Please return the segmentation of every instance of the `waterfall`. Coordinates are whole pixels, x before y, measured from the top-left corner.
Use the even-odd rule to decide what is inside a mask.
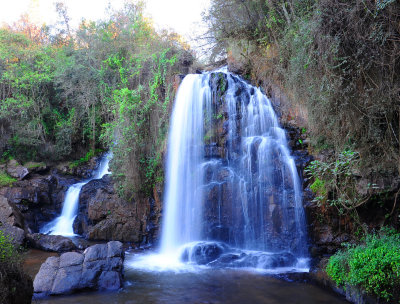
[[[178,251],[186,244],[202,244],[204,250],[223,251],[226,247],[272,254],[285,252],[298,258],[307,257],[307,245],[305,217],[302,202],[302,188],[294,160],[290,153],[285,132],[280,126],[270,101],[259,89],[248,84],[239,77],[228,72],[224,69],[209,73],[188,75],[183,80],[178,90],[172,115],[169,133],[163,218],[160,254],[170,254]],[[225,245],[204,248],[210,241],[218,241]]]
[[[79,195],[82,187],[88,183],[92,180],[97,179],[101,179],[105,174],[110,174],[109,169],[109,162],[112,157],[112,153],[109,152],[104,155],[100,161],[98,168],[93,172],[92,177],[82,182],[76,183],[70,186],[67,191],[64,200],[61,215],[45,225],[43,227],[40,231],[41,233],[55,235],[74,236],[73,225],[74,220],[77,215],[79,202]]]

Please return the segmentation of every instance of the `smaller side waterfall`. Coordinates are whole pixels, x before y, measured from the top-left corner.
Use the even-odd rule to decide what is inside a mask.
[[[74,220],[77,214],[79,202],[79,195],[82,187],[88,183],[92,180],[97,179],[101,179],[104,175],[112,173],[109,170],[109,162],[112,157],[112,153],[108,152],[103,156],[97,169],[93,172],[93,176],[85,181],[73,184],[68,189],[64,199],[62,211],[61,215],[45,225],[40,231],[41,233],[46,234],[68,236],[74,236],[73,225]]]

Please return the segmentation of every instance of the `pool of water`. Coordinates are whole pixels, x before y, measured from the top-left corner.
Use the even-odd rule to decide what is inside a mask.
[[[33,303],[48,304],[137,304],[141,303],[152,304],[166,303],[171,304],[184,304],[188,303],[205,304],[218,304],[222,303],[237,304],[245,304],[249,303],[260,304],[302,303],[306,304],[321,303],[347,303],[346,301],[332,293],[308,283],[290,282],[276,278],[270,275],[247,269],[221,269],[199,268],[189,268],[185,270],[175,271],[166,270],[162,271],[151,271],[141,268],[132,267],[132,259],[135,259],[135,255],[127,255],[125,273],[125,286],[117,292],[86,292],[76,295],[52,297],[33,301]],[[36,261],[38,255],[36,251]]]

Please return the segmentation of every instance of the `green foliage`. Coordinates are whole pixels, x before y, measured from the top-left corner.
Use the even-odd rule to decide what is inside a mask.
[[[15,247],[11,241],[8,237],[1,229],[0,231],[0,262],[9,262],[12,260],[14,260],[17,254]]]
[[[0,187],[8,187],[12,186],[13,183],[17,181],[17,179],[13,178],[7,174],[7,173],[0,170]]]
[[[326,198],[327,196],[327,192],[325,184],[326,183],[318,178],[315,178],[314,182],[311,184],[310,188],[316,196],[314,200],[318,202],[319,203],[323,202]]]
[[[392,301],[399,297],[400,279],[400,234],[391,229],[381,229],[379,234],[368,235],[364,244],[356,246],[350,246],[345,250],[337,253],[331,257],[327,266],[326,270],[329,276],[340,286],[344,287],[348,285],[360,287],[369,293],[377,296],[387,301]]]
[[[210,12],[204,17],[209,23],[209,34],[215,53],[226,54],[233,59],[247,65],[244,72],[251,74],[253,81],[257,83],[275,83],[284,88],[292,103],[306,109],[308,121],[308,133],[313,143],[319,142],[319,138],[324,138],[325,142],[322,146],[317,144],[317,149],[332,148],[338,152],[342,150],[351,142],[357,149],[363,160],[362,166],[388,172],[399,171],[399,123],[400,111],[398,105],[400,58],[398,51],[400,31],[398,25],[400,13],[400,2],[391,0],[360,0],[342,1],[288,0],[268,1],[212,0]],[[240,45],[245,45],[247,49],[238,51]]]
[[[101,149],[96,149],[95,151],[91,150],[87,152],[85,156],[81,158],[70,163],[69,166],[71,169],[85,164],[90,161],[90,159],[99,154],[103,152],[105,152]]]
[[[2,134],[0,141],[0,155],[11,156],[23,162],[31,160],[46,160],[77,159],[69,164],[71,168],[87,162],[97,148],[112,147],[114,156],[111,166],[120,193],[129,197],[134,193],[149,193],[156,182],[161,180],[159,173],[162,169],[161,155],[167,130],[170,103],[173,97],[173,87],[174,75],[179,74],[181,56],[187,64],[193,57],[176,34],[157,34],[152,25],[143,15],[143,5],[139,2],[135,4],[127,4],[122,10],[113,12],[104,20],[82,22],[77,31],[72,33],[68,23],[68,11],[64,5],[58,3],[57,10],[61,19],[60,26],[50,33],[38,29],[27,21],[22,26],[0,29],[0,127]],[[35,36],[29,33],[40,33]]]
[[[341,214],[352,211],[368,201],[369,196],[363,196],[358,193],[356,186],[357,180],[353,173],[357,169],[359,168],[359,154],[351,149],[347,149],[338,154],[334,160],[324,162],[316,160],[311,162],[309,166],[304,170],[308,175],[314,178],[314,181],[310,188],[317,195],[314,200],[319,203],[326,202],[330,205],[336,207]]]

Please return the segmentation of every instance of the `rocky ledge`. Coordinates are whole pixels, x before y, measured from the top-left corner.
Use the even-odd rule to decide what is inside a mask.
[[[123,262],[124,258],[123,243],[116,241],[112,241],[105,244],[98,244],[88,247],[83,253],[75,252],[68,252],[64,253],[59,257],[49,257],[42,265],[34,280],[34,298],[50,295],[57,295],[70,294],[82,290],[117,290],[122,287],[123,279]]]

